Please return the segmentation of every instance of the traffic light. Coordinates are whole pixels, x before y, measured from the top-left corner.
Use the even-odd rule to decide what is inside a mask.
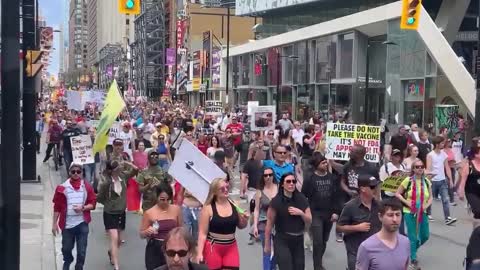
[[[36,76],[43,66],[41,63],[36,63],[40,60],[42,53],[41,51],[33,50],[27,50],[25,57],[25,75],[28,77],[32,77]]]
[[[140,0],[118,0],[118,5],[119,13],[125,14],[129,14],[138,15],[141,13]]]
[[[421,0],[403,0],[403,4],[401,20],[400,27],[401,29],[410,30],[417,30],[420,16],[421,9],[422,5],[421,4]]]

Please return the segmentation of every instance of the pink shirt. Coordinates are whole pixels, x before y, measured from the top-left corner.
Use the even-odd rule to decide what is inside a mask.
[[[135,151],[133,154],[133,162],[138,168],[142,170],[146,168],[148,164],[148,156],[146,152]]]

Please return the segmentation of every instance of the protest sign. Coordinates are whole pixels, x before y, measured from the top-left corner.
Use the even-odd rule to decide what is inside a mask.
[[[72,151],[73,162],[79,164],[83,165],[87,164],[91,164],[95,162],[94,159],[92,143],[91,137],[88,135],[78,135],[80,136],[75,136],[70,138],[71,143]]]
[[[377,126],[371,126],[350,124],[332,123],[327,123],[326,146],[327,144],[326,155],[327,159],[342,160],[349,160],[350,158],[349,153],[354,145],[362,145],[366,148],[367,152],[365,156],[365,160],[371,162],[379,162],[380,158],[380,131],[381,127]]]
[[[276,117],[275,106],[259,106],[255,107],[252,107],[252,111],[251,130],[255,131],[262,130],[274,130],[275,128]]]
[[[223,109],[222,101],[212,100],[209,100],[205,101],[205,114],[208,115],[214,116],[218,116],[222,115]]]
[[[226,174],[196,147],[186,139],[182,139],[181,146],[176,150],[175,158],[169,169],[168,173],[173,177],[198,200],[203,204],[204,204],[208,195],[210,184],[215,178],[225,178]]]
[[[122,129],[121,124],[118,122],[114,122],[111,127],[109,131],[108,145],[111,145],[115,139],[119,137],[120,132]]]
[[[400,185],[405,180],[406,176],[402,175],[400,176],[392,176],[388,177],[383,181],[381,189],[384,191],[389,192],[395,193]]]
[[[252,111],[254,107],[258,107],[259,106],[259,102],[257,101],[248,101],[247,106],[247,115],[252,115]]]
[[[67,104],[67,108],[70,110],[81,111],[85,109],[85,103],[83,97],[82,99],[83,93],[84,92],[78,91],[67,90],[66,93]]]

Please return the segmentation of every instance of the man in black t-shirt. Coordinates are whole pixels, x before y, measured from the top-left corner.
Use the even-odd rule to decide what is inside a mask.
[[[311,167],[309,162],[313,155],[315,147],[315,140],[314,142],[315,133],[314,128],[310,126],[305,130],[305,134],[302,139],[303,144],[301,153],[302,151],[301,167],[304,179],[308,179],[309,175],[313,170]]]
[[[67,171],[68,172],[70,165],[73,161],[71,142],[70,138],[73,137],[78,136],[82,134],[80,130],[75,126],[71,120],[67,120],[66,123],[66,128],[62,133],[62,139],[60,143],[60,153],[63,153],[63,155]]]
[[[375,164],[365,161],[366,149],[363,145],[354,145],[350,152],[350,161],[344,165],[343,170],[341,185],[342,189],[346,192],[351,196],[355,196],[358,192],[358,179],[359,175],[369,175],[373,176],[377,179],[379,179],[379,170]]]

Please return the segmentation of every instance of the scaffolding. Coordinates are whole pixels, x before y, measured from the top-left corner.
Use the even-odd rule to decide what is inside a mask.
[[[144,0],[141,7],[142,13],[135,20],[135,41],[132,45],[132,50],[134,62],[134,78],[137,94],[153,98],[161,96],[164,84],[165,64],[165,44],[166,24],[165,17],[164,0]]]

